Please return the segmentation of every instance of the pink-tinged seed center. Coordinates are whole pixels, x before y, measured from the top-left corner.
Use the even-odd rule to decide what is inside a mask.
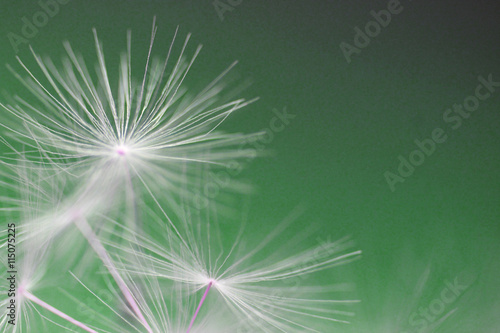
[[[128,147],[124,145],[119,145],[121,146],[116,147],[116,153],[120,156],[125,156],[128,152]]]
[[[24,283],[21,283],[18,288],[18,292],[20,296],[21,295],[22,296],[23,295],[25,291],[25,287]]]

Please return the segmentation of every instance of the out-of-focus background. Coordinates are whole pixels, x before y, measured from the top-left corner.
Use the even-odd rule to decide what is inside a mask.
[[[225,130],[251,132],[267,128],[268,138],[262,146],[270,155],[250,161],[246,169],[233,177],[256,185],[241,214],[248,218],[248,237],[257,239],[271,230],[299,204],[307,208],[292,227],[290,234],[316,229],[307,242],[314,243],[350,235],[364,257],[347,268],[325,272],[323,283],[349,281],[357,286],[352,296],[361,300],[350,325],[333,325],[332,332],[500,332],[499,273],[500,121],[499,3],[492,1],[290,1],[236,0],[192,1],[150,0],[58,1],[58,9],[44,16],[43,1],[0,1],[0,87],[4,95],[28,95],[3,64],[19,69],[16,55],[29,65],[35,65],[29,46],[39,54],[57,59],[64,53],[63,41],[68,41],[92,63],[96,59],[92,28],[96,29],[103,44],[110,76],[117,70],[119,54],[126,49],[126,30],[132,29],[132,59],[138,80],[145,63],[154,16],[158,26],[153,55],[164,57],[178,25],[178,50],[187,33],[192,33],[188,55],[200,44],[204,46],[186,82],[189,88],[199,89],[236,60],[235,83],[250,80],[252,84],[240,94],[261,99],[231,117],[224,125]],[[287,115],[286,125],[278,131],[272,126],[275,114]]]

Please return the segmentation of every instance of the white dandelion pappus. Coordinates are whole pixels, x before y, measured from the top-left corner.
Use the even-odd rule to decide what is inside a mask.
[[[47,321],[70,332],[74,330],[46,316],[50,313],[72,325],[83,329],[88,332],[97,332],[90,327],[36,296],[36,291],[42,288],[49,281],[57,281],[65,271],[64,267],[70,264],[71,260],[64,260],[57,265],[61,270],[60,272],[49,269],[49,258],[57,258],[53,244],[60,239],[59,235],[64,234],[67,241],[57,242],[58,250],[65,252],[69,249],[75,249],[77,239],[73,235],[69,236],[68,227],[75,222],[69,216],[76,208],[74,197],[64,200],[65,179],[58,177],[53,177],[45,168],[38,165],[34,165],[23,159],[23,155],[16,152],[19,157],[17,166],[1,163],[8,170],[2,170],[2,177],[12,180],[3,185],[12,192],[10,196],[2,198],[3,202],[9,204],[8,210],[11,214],[8,218],[15,226],[14,230],[15,238],[1,238],[0,243],[0,249],[7,251],[7,247],[14,246],[15,250],[15,260],[7,262],[1,258],[7,277],[2,271],[2,280],[7,279],[13,270],[15,276],[14,283],[16,287],[10,292],[2,293],[2,297],[7,298],[0,300],[3,315],[11,299],[15,299],[16,309],[15,326],[8,322],[11,318],[5,313],[0,322],[0,327],[4,328],[3,332],[33,332],[41,322],[35,318],[43,318],[43,325]],[[90,210],[94,212],[98,211],[96,203],[77,195],[78,210]],[[97,191],[94,195],[102,203],[104,198],[99,198]],[[57,276],[48,276],[53,272]]]
[[[294,217],[295,211],[291,218],[272,233],[264,237],[259,244],[241,256],[237,254],[241,234],[228,252],[221,251],[214,254],[215,245],[210,235],[210,226],[198,225],[192,221],[175,224],[186,226],[192,230],[168,230],[164,233],[162,242],[152,240],[150,236],[141,236],[129,229],[122,237],[134,245],[126,248],[121,244],[107,244],[115,249],[116,256],[123,258],[136,257],[136,260],[125,265],[125,272],[130,275],[149,276],[190,286],[202,293],[198,306],[193,311],[190,328],[197,323],[197,316],[204,313],[203,306],[209,295],[216,291],[220,297],[218,301],[226,304],[225,308],[232,313],[240,332],[252,332],[256,330],[264,332],[323,332],[322,328],[335,323],[348,323],[347,318],[353,315],[351,311],[339,310],[334,306],[349,306],[359,301],[353,300],[333,300],[324,297],[329,293],[330,286],[308,284],[291,288],[290,283],[297,279],[302,282],[314,274],[358,259],[362,251],[349,251],[353,244],[347,239],[342,239],[336,242],[327,242],[323,244],[280,259],[270,258],[263,260],[255,260],[256,255],[266,248]],[[148,262],[148,268],[144,270],[138,269],[137,262]],[[211,304],[220,310],[222,304]]]
[[[14,74],[31,91],[41,104],[41,108],[17,96],[13,105],[1,105],[25,124],[25,130],[8,127],[22,142],[42,152],[42,158],[62,163],[62,167],[75,173],[92,172],[105,166],[125,163],[126,167],[119,169],[129,178],[129,172],[148,175],[151,184],[158,184],[163,188],[172,188],[178,182],[180,170],[185,163],[204,163],[221,165],[231,160],[247,155],[247,151],[240,146],[253,135],[221,133],[216,129],[230,114],[254,101],[242,99],[224,102],[223,92],[225,87],[223,80],[235,63],[226,70],[193,97],[187,95],[183,83],[202,47],[196,49],[190,60],[184,58],[190,35],[186,38],[177,60],[172,66],[171,61],[176,32],[164,62],[152,57],[152,50],[157,28],[154,21],[151,41],[142,78],[139,82],[134,81],[132,71],[131,32],[127,36],[127,52],[120,58],[118,87],[113,90],[109,79],[102,45],[93,29],[98,62],[96,71],[97,79],[93,79],[82,57],[76,54],[68,43],[64,44],[67,54],[61,71],[49,58],[43,59],[32,50],[33,55],[48,84],[44,84],[18,57],[19,62],[29,75],[29,79],[24,79],[13,70]],[[164,76],[169,69],[170,75]]]
[[[74,235],[70,235],[73,231],[70,226],[77,225],[79,220],[94,220],[100,213],[107,212],[119,187],[117,179],[105,170],[106,174],[104,178],[100,172],[82,178],[84,186],[72,178],[60,173],[54,176],[53,171],[58,168],[53,164],[44,163],[36,164],[26,160],[23,154],[16,152],[17,157],[17,164],[13,165],[5,163],[1,164],[11,170],[4,172],[4,177],[10,178],[10,182],[4,182],[4,187],[10,191],[8,196],[1,197],[3,202],[9,205],[8,209],[18,222],[17,243],[36,242],[38,246],[45,246],[64,235],[66,240],[74,246],[76,241]]]
[[[0,331],[7,333],[12,333],[35,332],[41,330],[40,323],[46,327],[46,322],[49,322],[57,327],[66,331],[74,332],[74,328],[78,327],[89,333],[98,333],[93,328],[69,315],[62,309],[57,308],[37,296],[35,291],[43,286],[45,280],[54,279],[54,276],[47,277],[48,267],[46,249],[30,246],[25,253],[18,257],[18,261],[17,265],[19,274],[16,274],[16,288],[12,289],[16,295],[10,298],[7,292],[2,292],[2,299],[0,299],[1,314],[0,325]],[[15,316],[9,316],[9,305],[14,298],[15,302],[16,310]],[[2,243],[0,249],[4,248]],[[8,321],[13,320],[13,323]]]
[[[18,176],[12,177],[17,180],[18,185],[9,184],[19,195],[20,199],[14,200],[11,208],[19,212],[19,220],[17,224],[16,243],[18,247],[25,248],[26,256],[36,256],[40,249],[50,250],[56,245],[66,253],[64,262],[68,263],[75,259],[67,253],[76,252],[84,239],[106,267],[131,307],[137,311],[137,315],[145,322],[126,285],[112,265],[111,259],[101,243],[91,224],[95,225],[96,220],[101,221],[100,215],[110,203],[110,199],[113,195],[117,182],[115,178],[96,175],[89,176],[83,189],[76,188],[75,193],[67,194],[62,194],[65,182],[64,174],[53,177],[47,169],[19,159],[20,164],[15,170]],[[84,258],[80,256],[79,270],[85,269]],[[45,308],[51,307],[44,303]],[[36,301],[33,295],[32,301]]]
[[[15,246],[15,258],[7,260],[2,256],[2,265],[5,269],[1,276],[2,280],[9,282],[6,291],[1,293],[0,305],[1,311],[0,327],[3,332],[13,333],[32,332],[39,330],[40,321],[36,319],[42,319],[43,326],[48,321],[58,327],[70,331],[74,330],[60,323],[61,319],[74,326],[82,328],[87,332],[96,333],[93,329],[43,300],[36,296],[36,291],[44,287],[47,282],[61,278],[61,272],[55,272],[56,276],[48,276],[50,272],[48,258],[53,255],[50,240],[37,238],[40,229],[35,224],[33,228],[18,228],[19,224],[15,222],[14,233],[23,237],[15,238],[1,238],[0,243],[0,250],[7,252],[7,247]],[[29,209],[36,205],[26,201],[27,206],[21,215],[36,217],[37,209]],[[58,322],[48,317],[47,314],[52,314],[59,318]],[[10,312],[12,303],[14,305],[15,313]]]
[[[173,281],[161,280],[152,275],[137,275],[128,271],[118,257],[113,264],[120,272],[141,312],[150,328],[149,332],[202,333],[228,333],[235,332],[235,325],[226,324],[230,321],[231,314],[221,309],[213,309],[200,315],[196,324],[191,326],[189,324],[194,312],[195,300],[193,296],[196,292],[192,286]],[[106,332],[121,332],[126,333],[141,332],[142,319],[131,308],[121,301],[122,296],[119,292],[114,292],[114,301],[106,301],[101,298],[74,274],[75,279],[92,295],[96,298],[116,316],[115,321],[110,321],[108,317],[101,317],[99,328]],[[137,260],[135,270],[147,271],[151,268],[146,260]],[[140,252],[130,249],[131,252],[141,256]]]

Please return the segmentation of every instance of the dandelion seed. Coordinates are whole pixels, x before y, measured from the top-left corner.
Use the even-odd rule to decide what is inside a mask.
[[[159,244],[147,237],[141,236],[128,229],[123,236],[134,247],[125,247],[119,244],[108,243],[118,254],[120,258],[137,258],[123,268],[127,274],[163,279],[190,286],[201,292],[198,304],[193,310],[187,333],[197,321],[210,293],[214,290],[232,313],[241,327],[267,332],[296,332],[300,331],[321,332],[318,328],[331,323],[349,323],[348,317],[354,315],[349,311],[332,309],[333,306],[349,306],[359,301],[346,299],[336,300],[324,299],[324,294],[328,292],[328,286],[303,285],[292,289],[289,282],[298,279],[303,282],[315,273],[348,263],[359,258],[361,251],[349,251],[353,244],[347,239],[342,239],[336,242],[329,242],[276,261],[263,260],[249,265],[249,261],[265,248],[283,230],[281,226],[241,257],[237,258],[236,251],[239,246],[238,240],[229,251],[212,256],[209,231],[200,233],[206,235],[206,239],[200,238],[191,230],[185,230],[186,239],[178,239],[179,234],[167,232],[164,236],[166,240]],[[138,269],[137,262],[148,262],[147,270]],[[196,224],[191,222],[184,224],[189,228],[197,229]],[[208,247],[208,252],[203,251],[202,247]]]
[[[193,312],[193,291],[190,286],[170,281],[161,281],[153,275],[135,275],[130,273],[121,262],[120,255],[113,264],[118,270],[131,292],[153,332],[173,332],[184,333],[188,330],[192,333],[229,333],[235,331],[235,326],[231,322],[231,315],[222,309],[197,313],[197,322],[193,324],[189,322]],[[141,321],[132,308],[128,307],[124,308],[125,312],[120,312],[115,302],[107,302],[103,300],[77,277],[73,275],[76,280],[91,294],[97,298],[101,303],[115,314],[118,320],[115,324],[102,320],[100,327],[103,331],[128,333],[141,331],[136,322],[130,320],[129,315],[140,323]],[[150,271],[149,263],[140,259],[136,264],[135,268],[142,271]],[[121,294],[114,292],[115,300],[121,300]],[[135,252],[138,256],[141,252]]]
[[[236,99],[225,103],[223,79],[235,64],[233,64],[195,96],[186,95],[183,83],[202,47],[196,49],[190,60],[184,59],[190,35],[185,40],[177,60],[171,64],[173,46],[177,35],[176,31],[165,60],[160,61],[152,57],[153,43],[158,29],[153,21],[153,27],[150,46],[142,79],[138,83],[134,80],[132,71],[131,32],[127,37],[127,53],[122,56],[119,65],[119,78],[116,90],[112,89],[104,56],[103,48],[94,28],[94,36],[98,62],[97,80],[93,79],[82,57],[77,55],[68,43],[64,44],[67,54],[61,70],[49,59],[44,59],[32,52],[47,84],[31,70],[18,58],[19,63],[29,75],[29,79],[25,79],[15,72],[14,73],[39,101],[41,105],[33,105],[17,95],[12,105],[1,104],[3,108],[23,122],[25,129],[4,125],[26,145],[40,151],[40,155],[32,158],[61,163],[61,168],[76,174],[93,173],[104,167],[125,161],[128,168],[114,168],[126,177],[139,173],[152,180],[147,183],[171,189],[172,194],[185,164],[197,163],[219,165],[248,155],[248,149],[242,149],[242,143],[256,135],[226,134],[217,130],[228,116],[255,100]],[[172,72],[165,78],[166,71]]]
[[[114,268],[108,254],[102,245],[99,239],[86,219],[95,216],[99,211],[100,206],[106,203],[106,198],[113,193],[113,187],[114,179],[110,177],[96,177],[86,185],[85,191],[79,193],[75,196],[71,196],[64,201],[56,204],[54,209],[54,203],[47,197],[47,193],[56,188],[53,183],[41,184],[52,178],[46,175],[45,169],[32,166],[27,166],[30,162],[24,161],[23,166],[16,168],[20,194],[27,197],[22,203],[19,209],[25,216],[18,228],[17,245],[26,249],[29,255],[36,255],[37,247],[49,249],[55,243],[62,244],[58,240],[62,238],[68,238],[69,233],[67,229],[71,226],[76,226],[114,278],[127,301],[141,320],[148,332],[152,332],[126,285]],[[26,289],[26,297],[35,303],[45,308],[51,312],[80,326],[79,322],[59,311],[33,295]],[[75,247],[75,237],[71,237],[72,241],[71,247]],[[49,201],[48,205],[42,203]]]
[[[53,314],[57,317],[69,323],[75,327],[79,327],[87,332],[93,333],[97,333],[97,331],[36,296],[33,292],[41,286],[46,278],[48,271],[47,257],[50,250],[45,244],[41,247],[35,243],[21,245],[17,247],[17,251],[15,265],[15,273],[2,278],[4,279],[14,276],[14,280],[10,283],[16,286],[10,289],[10,293],[1,293],[0,306],[1,310],[0,329],[4,332],[32,332],[36,331],[36,325],[31,322],[36,316],[40,316],[45,319],[62,328],[69,331],[73,330],[44,316],[43,312]],[[8,244],[3,239],[0,245],[0,249],[4,251]],[[15,315],[11,317],[10,307],[11,303],[15,305]],[[13,271],[7,268],[7,263],[2,260],[6,273]]]

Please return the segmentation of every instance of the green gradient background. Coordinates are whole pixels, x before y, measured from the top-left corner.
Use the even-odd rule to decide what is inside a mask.
[[[242,93],[246,97],[260,96],[260,100],[229,120],[225,128],[229,130],[255,131],[269,126],[273,109],[287,108],[297,118],[267,146],[273,155],[253,161],[240,176],[256,185],[257,191],[250,201],[249,220],[263,230],[269,230],[301,202],[308,208],[292,231],[300,232],[312,225],[319,225],[321,238],[339,238],[350,234],[365,254],[343,274],[358,285],[354,296],[363,300],[350,327],[336,326],[339,332],[398,332],[397,320],[405,303],[416,303],[414,309],[428,306],[453,279],[463,273],[475,277],[473,285],[445,311],[459,308],[436,332],[500,332],[499,241],[500,193],[499,124],[500,88],[454,132],[442,120],[443,111],[473,93],[479,76],[493,75],[494,81],[500,81],[499,42],[498,4],[488,1],[453,2],[449,1],[402,1],[403,11],[348,64],[338,46],[342,41],[353,44],[354,26],[363,27],[371,18],[368,12],[387,8],[387,1],[243,1],[220,20],[211,1],[86,1],[72,0],[29,42],[38,53],[57,57],[63,53],[62,42],[69,39],[74,49],[95,58],[91,28],[96,27],[108,58],[125,49],[126,29],[132,28],[136,66],[141,66],[148,47],[152,18],[156,14],[158,27],[155,55],[164,56],[176,26],[180,26],[180,41],[186,33],[192,32],[191,50],[199,43],[205,45],[188,82],[192,87],[215,76],[234,60],[240,60],[236,71],[241,78],[250,78],[254,83]],[[392,193],[383,176],[386,171],[395,172],[400,154],[406,157],[416,148],[413,140],[428,138],[435,127],[444,128],[449,137],[404,183],[398,184]],[[7,32],[20,33],[22,16],[31,17],[39,8],[35,1],[0,1],[0,63],[16,64],[15,54],[7,38]],[[1,88],[11,93],[21,87],[2,65],[0,69]],[[414,287],[429,264],[429,278],[422,294],[415,297]],[[32,59],[26,46],[21,46],[19,56],[31,65]],[[338,279],[333,271],[324,279]]]

